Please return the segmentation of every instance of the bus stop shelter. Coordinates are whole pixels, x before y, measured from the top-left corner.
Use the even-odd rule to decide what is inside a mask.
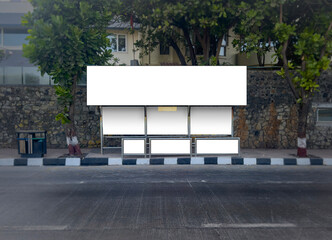
[[[101,154],[104,149],[115,148],[111,146],[104,146],[104,138],[121,138],[121,146],[122,156],[133,155],[142,155],[151,157],[155,155],[237,155],[240,151],[240,143],[239,138],[233,136],[233,106],[245,106],[247,102],[247,71],[245,66],[127,66],[87,66],[87,105],[100,106],[100,124]]]

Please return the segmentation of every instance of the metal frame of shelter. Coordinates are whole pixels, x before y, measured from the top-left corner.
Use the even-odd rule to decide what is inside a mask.
[[[240,147],[239,138],[233,136],[233,106],[205,106],[207,105],[199,106],[175,106],[178,107],[185,107],[188,109],[187,122],[187,128],[188,134],[148,134],[148,122],[147,107],[159,107],[154,105],[152,106],[134,106],[136,107],[144,107],[144,134],[130,135],[125,134],[123,135],[104,135],[103,126],[103,113],[102,108],[112,107],[121,108],[130,107],[134,107],[132,106],[100,106],[100,128],[101,150],[101,154],[104,154],[104,149],[117,149],[121,148],[121,157],[133,155],[142,155],[152,157],[151,148],[151,140],[176,139],[185,139],[190,140],[190,153],[188,154],[169,153],[161,154],[154,154],[157,155],[188,155],[193,156],[204,155],[227,155],[223,153],[207,154],[197,154],[197,139],[224,140],[238,140],[238,153],[232,153],[226,154],[229,155],[236,155],[240,154]],[[191,134],[191,107],[202,107],[207,108],[214,107],[227,108],[231,108],[231,134]],[[124,152],[124,140],[144,140],[144,154],[130,154]],[[121,147],[108,146],[104,146],[104,139],[118,139],[121,138]],[[164,107],[176,107],[174,106],[161,106]]]

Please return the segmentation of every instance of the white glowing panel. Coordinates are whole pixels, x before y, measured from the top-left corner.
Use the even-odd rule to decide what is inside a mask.
[[[123,154],[145,154],[145,140],[143,139],[134,139],[136,140],[130,139],[124,139],[123,142]]]
[[[158,111],[158,107],[147,107],[147,135],[165,135],[169,134],[172,135],[188,135],[188,107],[177,107],[177,111]]]
[[[191,139],[151,139],[150,142],[150,153],[153,154],[190,154],[191,143]]]
[[[103,135],[140,135],[145,134],[144,125],[144,107],[102,107],[103,127]]]
[[[230,106],[247,104],[247,73],[246,66],[87,66],[87,105],[132,106],[130,105],[141,106],[147,105],[162,106],[178,106],[199,105],[204,106],[209,105]]]
[[[191,111],[191,115],[190,119],[191,123],[191,134],[203,134],[214,135],[218,134],[223,135],[232,135],[232,107],[192,107],[190,111]]]
[[[196,153],[199,154],[239,154],[239,139],[196,139]]]

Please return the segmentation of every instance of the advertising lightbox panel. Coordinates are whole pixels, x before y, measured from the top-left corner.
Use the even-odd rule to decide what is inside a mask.
[[[239,139],[196,139],[196,153],[199,154],[239,154]]]
[[[189,139],[150,139],[150,153],[153,154],[189,154],[191,153],[190,148],[191,150],[191,140]]]
[[[145,154],[145,140],[143,139],[124,139],[123,142],[123,154]]]
[[[147,107],[147,135],[188,135],[188,107],[177,107],[177,111],[159,111],[158,107]]]
[[[87,105],[108,106],[198,106],[226,106],[247,105],[247,73],[246,66],[87,66]]]
[[[106,135],[145,135],[144,112],[144,107],[102,107],[103,127],[103,134]]]
[[[214,135],[232,135],[232,107],[192,107],[190,111],[191,111],[191,115],[190,119],[191,123],[191,134]]]

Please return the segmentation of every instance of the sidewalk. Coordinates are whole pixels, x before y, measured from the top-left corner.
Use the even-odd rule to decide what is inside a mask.
[[[156,165],[177,164],[181,165],[186,164],[201,164],[236,165],[332,165],[332,149],[316,149],[308,150],[308,158],[296,158],[297,149],[241,149],[241,154],[234,156],[175,156],[147,156],[126,156],[122,158],[120,149],[104,150],[104,154],[101,154],[99,147],[98,149],[81,149],[84,156],[82,159],[75,157],[68,157],[68,149],[48,149],[46,155],[42,158],[22,158],[18,153],[17,149],[0,149],[0,166],[85,166],[108,165]]]
[[[297,149],[241,149],[238,157],[247,158],[296,158]],[[121,158],[121,154],[120,149],[112,150],[104,150],[104,154],[101,155],[100,148],[84,148],[86,149],[81,149],[83,154],[86,155],[85,158]],[[308,152],[309,158],[332,158],[332,149],[309,149]],[[43,158],[57,158],[64,157],[64,155],[68,154],[68,149],[47,149],[47,153]],[[0,149],[0,159],[17,158],[22,158],[19,154],[17,149]],[[125,158],[131,158],[130,156]],[[224,156],[218,156],[221,157],[226,157]]]

